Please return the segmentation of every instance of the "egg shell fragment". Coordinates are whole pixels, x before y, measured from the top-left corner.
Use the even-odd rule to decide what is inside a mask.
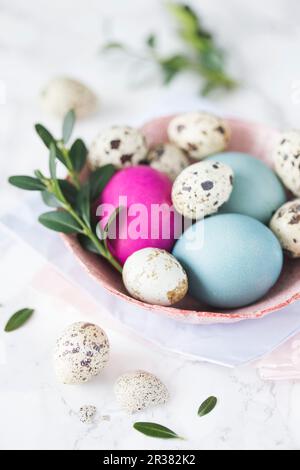
[[[119,377],[116,382],[114,388],[116,399],[120,407],[125,411],[129,413],[134,413],[148,408],[154,406],[165,404],[169,398],[169,393],[165,385],[154,375],[145,371],[140,370],[126,373]]]
[[[300,130],[290,130],[292,131],[281,133],[278,139],[278,143],[274,149],[273,157],[276,171],[285,186],[296,196],[300,197]]]
[[[181,173],[176,179],[173,185],[172,192],[172,199],[174,206],[178,212],[188,218],[197,220],[217,212],[220,206],[228,200],[231,194],[233,187],[234,177],[232,169],[227,165],[217,162],[202,161],[194,164],[185,169]]]
[[[109,341],[104,331],[98,326],[94,324],[82,322],[78,322],[69,326],[57,340],[54,352],[54,368],[58,380],[65,384],[78,384],[86,382],[98,374],[107,364],[109,357]]]
[[[205,112],[190,112],[176,116],[170,122],[168,128],[168,136],[170,141],[189,154],[194,159],[200,160],[213,153],[220,152],[227,148],[230,137],[230,130],[228,124],[222,119],[212,114]]]
[[[164,143],[158,145],[149,151],[147,159],[151,167],[168,175],[173,182],[177,176],[188,166],[189,166],[190,162],[188,158],[184,152],[174,145],[170,143]]]
[[[91,90],[84,84],[77,80],[66,77],[58,77],[53,79],[49,82],[41,93],[40,101],[43,109],[48,113],[61,118],[65,116],[69,110],[74,109],[77,118],[83,118],[93,114],[98,109],[98,99],[94,92]]]
[[[126,288],[133,297],[147,303],[166,306],[172,305],[180,301],[186,295],[188,288],[188,281],[186,273],[178,261],[169,253],[163,250],[151,248],[146,248],[136,252],[129,257],[126,262],[123,269],[123,281]]]
[[[300,258],[300,199],[296,199],[287,203],[280,208],[275,214],[271,220],[270,227],[273,232],[279,240],[286,254],[292,258]]]
[[[119,168],[123,168],[139,164],[146,159],[147,150],[148,151],[145,138],[139,130],[128,126],[114,126],[101,132],[94,140],[91,145],[88,159],[90,166],[94,169],[102,166],[106,164],[112,164]]]
[[[95,416],[97,412],[97,408],[93,405],[84,405],[80,407],[79,412],[79,417],[81,422],[86,424],[90,424],[93,423],[94,419]]]

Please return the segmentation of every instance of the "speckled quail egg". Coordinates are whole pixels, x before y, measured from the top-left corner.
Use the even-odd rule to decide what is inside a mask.
[[[77,117],[82,118],[86,117],[94,113],[98,107],[98,99],[94,92],[88,88],[85,84],[71,78],[65,77],[58,77],[53,79],[49,82],[41,93],[40,99],[42,108],[48,113],[61,118],[72,108],[75,112]]]
[[[94,376],[98,375],[100,371],[104,368],[108,361],[109,357],[109,341],[104,331],[98,326],[94,324],[82,322],[78,322],[69,326],[57,340],[54,352],[54,367],[56,375],[59,381],[66,384],[80,384],[88,381]]]
[[[126,260],[123,270],[123,282],[128,292],[135,298],[147,303],[165,306],[169,306],[178,302],[186,295],[188,288],[188,280],[185,271],[176,259],[171,254],[164,250],[153,248],[144,248],[134,253]]]
[[[278,143],[274,149],[273,158],[274,156],[275,168],[277,173],[286,187],[296,196],[300,197],[300,130],[293,130],[288,132],[283,133],[279,136]]]
[[[132,413],[143,410],[152,406],[164,404],[169,400],[169,393],[165,385],[154,375],[144,371],[139,370],[123,374],[123,375],[118,378],[114,386],[114,390],[117,401],[121,408],[129,413]]]
[[[273,232],[279,240],[283,248],[287,255],[293,258],[300,258],[300,199],[296,199],[285,204],[277,211],[271,220],[270,227]]]
[[[170,121],[168,129],[168,134],[170,141],[186,152],[192,157],[198,160],[200,160],[209,155],[214,153],[223,151],[227,147],[230,136],[230,130],[228,124],[221,118],[205,112],[191,112],[177,116]]]
[[[175,209],[181,214],[188,218],[197,220],[217,212],[219,207],[226,202],[229,198],[233,188],[233,170],[227,165],[219,162],[203,161],[194,164],[186,168],[176,179],[173,185],[172,192],[172,199]]]
[[[151,167],[168,175],[173,182],[180,172],[190,164],[189,160],[185,153],[173,144],[169,143],[164,143],[158,145],[149,151],[147,159]]]
[[[89,163],[92,168],[97,168],[109,163],[113,164],[118,168],[122,168],[139,164],[146,159],[147,149],[146,141],[142,133],[137,129],[127,126],[114,126],[100,133],[92,143],[88,157]]]

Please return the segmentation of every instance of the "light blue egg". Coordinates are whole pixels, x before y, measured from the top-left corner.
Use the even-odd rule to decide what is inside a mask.
[[[172,253],[180,262],[186,270],[189,278],[189,287],[191,295],[203,303],[223,309],[242,307],[253,303],[265,295],[276,282],[281,272],[283,263],[283,254],[279,242],[270,229],[255,219],[244,215],[234,214],[221,214],[210,217],[198,222],[187,230],[177,242]]]
[[[219,210],[220,213],[238,213],[248,215],[257,219],[264,223],[268,223],[275,211],[287,201],[285,189],[273,171],[261,161],[247,154],[238,152],[225,152],[208,157],[208,160],[217,161],[229,165],[232,169],[234,173],[234,184],[232,193],[228,202],[223,205]]]

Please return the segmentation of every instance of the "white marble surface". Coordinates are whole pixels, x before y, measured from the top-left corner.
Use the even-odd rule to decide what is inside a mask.
[[[299,415],[299,382],[268,383],[260,380],[254,367],[232,370],[178,358],[147,344],[130,334],[84,299],[74,307],[72,288],[66,285],[67,297],[62,298],[57,289],[64,281],[52,274],[39,257],[21,244],[11,247],[1,246],[1,306],[0,325],[1,330],[12,311],[25,305],[36,307],[37,313],[25,328],[9,335],[0,333],[0,414],[1,418],[0,449],[53,449],[158,449],[175,448],[198,449],[300,449]],[[18,2],[14,0],[0,0],[0,213],[5,211],[19,200],[21,194],[6,184],[6,177],[13,173],[25,173],[37,167],[47,167],[40,144],[32,130],[33,123],[40,119],[54,129],[59,129],[60,123],[40,113],[37,101],[37,92],[47,80],[56,74],[69,74],[89,82],[102,98],[102,112],[96,117],[79,125],[77,130],[88,142],[99,127],[107,123],[128,121],[137,122],[139,114],[147,114],[165,93],[154,78],[143,87],[128,88],[129,74],[123,62],[110,59],[101,60],[97,54],[101,41],[108,31],[116,38],[139,44],[142,37],[149,31],[156,30],[161,34],[163,47],[167,50],[172,48],[171,29],[160,1],[117,0],[103,1],[89,0],[85,2],[66,0]],[[297,126],[300,116],[300,65],[297,59],[300,40],[298,24],[300,5],[296,0],[254,0],[250,3],[227,0],[225,9],[222,0],[202,0],[201,6],[207,24],[215,30],[220,40],[230,52],[230,69],[244,83],[239,91],[218,100],[217,104],[228,114],[286,127]],[[59,386],[54,379],[51,363],[51,350],[55,338],[68,323],[86,318],[102,325],[108,333],[112,348],[111,366],[90,384],[78,387]],[[129,418],[117,409],[112,392],[112,385],[118,374],[132,368],[141,368],[156,372],[171,390],[171,400],[169,405]],[[186,437],[186,441],[163,442],[138,435],[131,427],[134,420],[150,420],[165,424]],[[96,404],[99,411],[98,423],[91,426],[82,425],[76,414],[80,405]],[[172,96],[197,93],[198,85],[194,78],[186,75],[172,84]],[[219,405],[213,414],[201,420],[195,414],[201,401],[212,393],[219,397]],[[46,272],[48,281],[42,286],[38,283]]]

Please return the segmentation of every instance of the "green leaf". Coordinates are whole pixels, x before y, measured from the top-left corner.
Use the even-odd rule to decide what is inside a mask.
[[[52,211],[42,214],[39,218],[39,222],[47,228],[55,231],[60,232],[67,234],[76,233],[81,233],[82,229],[75,219],[67,212],[63,211]]]
[[[5,332],[11,332],[19,328],[25,324],[33,314],[35,310],[27,308],[18,311],[10,318],[5,327]]]
[[[40,124],[36,124],[35,127],[37,133],[47,148],[50,148],[50,144],[53,142],[55,143],[56,141],[54,137],[52,135],[44,126]]]
[[[183,70],[190,68],[190,59],[183,55],[174,55],[160,61],[159,65],[161,66],[163,74],[164,74],[164,82],[165,84],[169,84],[178,73]]]
[[[90,186],[90,196],[92,201],[94,201],[101,193],[109,181],[115,173],[116,171],[115,167],[111,164],[107,164],[97,169],[93,172],[91,174],[89,178]]]
[[[150,34],[146,39],[146,45],[151,49],[155,49],[157,44],[157,39],[156,35],[152,34]]]
[[[90,226],[90,214],[91,210],[90,203],[90,186],[89,182],[86,182],[81,188],[78,194],[77,201],[77,209],[85,223],[89,226]]]
[[[216,72],[222,72],[224,64],[222,52],[220,50],[213,48],[208,48],[201,54],[200,61],[201,64],[205,69]]]
[[[107,239],[109,235],[109,231],[112,224],[113,224],[117,217],[120,212],[123,208],[120,206],[115,209],[110,216],[104,228],[102,236],[105,241]]]
[[[216,407],[217,403],[217,398],[213,396],[212,396],[208,398],[200,405],[200,406],[198,410],[198,416],[202,417],[208,414]]]
[[[41,171],[40,170],[35,170],[34,173],[34,175],[40,180],[46,179],[45,178]]]
[[[82,139],[77,139],[72,145],[70,149],[70,157],[74,170],[78,173],[81,171],[84,166],[85,165],[88,151]]]
[[[61,207],[61,202],[57,200],[57,198],[51,193],[45,190],[41,192],[42,199],[45,205],[49,206],[47,207],[57,208]]]
[[[124,46],[119,42],[108,42],[101,47],[101,51],[104,52],[114,50],[124,50]]]
[[[73,184],[71,184],[68,180],[62,179],[57,179],[58,183],[63,194],[68,202],[73,206],[75,205],[77,199],[78,193],[78,191]]]
[[[213,81],[211,81],[207,80],[204,84],[201,89],[201,95],[205,97],[208,96],[208,95],[219,87],[219,84]]]
[[[47,148],[50,149],[51,142],[55,145],[56,153],[57,158],[66,166],[66,162],[62,153],[60,149],[58,148],[56,140],[52,135],[44,126],[40,124],[36,124],[35,127],[37,133]]]
[[[62,138],[65,144],[68,142],[72,134],[75,123],[76,117],[74,110],[69,110],[64,119],[63,124]]]
[[[95,246],[93,242],[87,236],[83,235],[80,234],[78,237],[80,243],[83,248],[88,251],[99,255],[99,251],[98,250]]]
[[[182,439],[181,437],[176,434],[176,433],[166,427],[163,426],[155,423],[147,422],[136,422],[133,426],[136,430],[148,436],[157,438],[168,439]]]
[[[66,200],[70,203],[73,208],[75,205],[78,193],[77,189],[68,181],[66,180],[59,179],[57,181],[64,196]],[[62,203],[51,193],[46,190],[41,193],[43,201],[47,206],[55,208],[58,208],[62,206]]]
[[[197,31],[199,26],[198,22],[198,18],[196,14],[188,5],[172,3],[167,3],[167,7],[169,11],[174,17],[178,22],[182,29],[187,30]]]
[[[50,145],[49,165],[49,169],[51,178],[55,180],[56,180],[56,151],[55,144],[52,142]]]
[[[39,179],[28,176],[24,176],[20,175],[21,176],[12,176],[8,179],[9,183],[21,189],[33,191],[41,191],[45,190],[46,187]]]

